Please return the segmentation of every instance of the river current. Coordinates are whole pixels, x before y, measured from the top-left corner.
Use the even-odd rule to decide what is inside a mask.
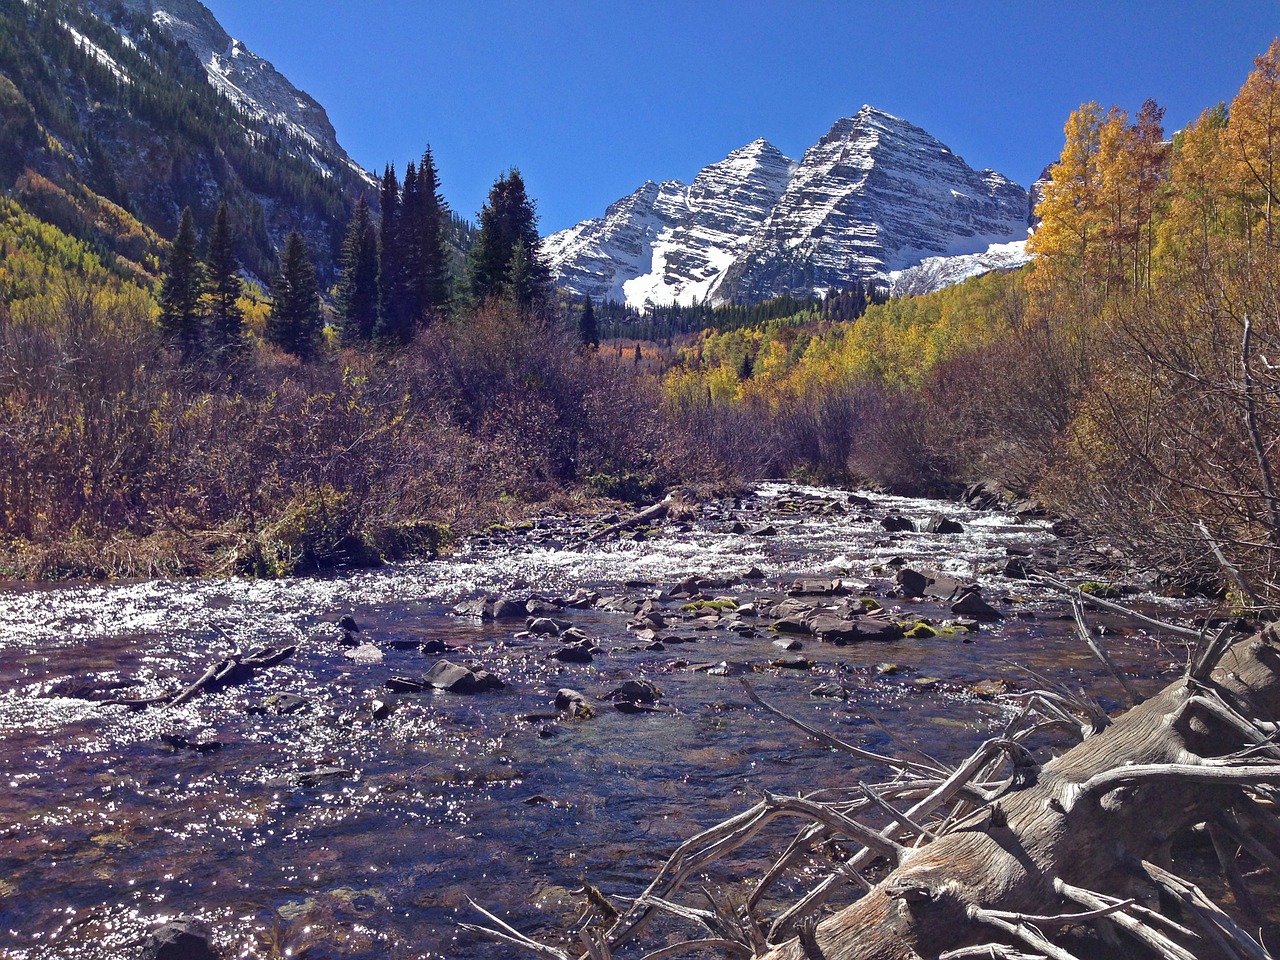
[[[738,677],[747,676],[764,699],[831,732],[883,753],[915,747],[940,760],[957,762],[1016,709],[990,692],[1032,686],[1029,670],[1093,692],[1113,710],[1120,691],[1074,636],[1061,603],[1041,586],[1002,574],[1011,553],[1052,570],[1061,558],[1048,524],[942,503],[869,494],[854,507],[839,490],[765,483],[743,498],[707,504],[701,514],[635,538],[591,540],[592,520],[556,520],[469,541],[448,557],[326,577],[271,581],[212,579],[6,589],[0,599],[0,953],[20,959],[122,957],[135,952],[147,931],[168,918],[190,914],[207,922],[226,957],[505,957],[513,954],[459,931],[474,899],[528,933],[553,941],[584,913],[583,880],[620,902],[635,895],[678,842],[756,801],[762,792],[794,793],[888,776],[831,751],[749,704]],[[779,635],[712,608],[682,615],[679,600],[662,605],[668,623],[654,635],[635,630],[625,609],[693,576],[732,582],[753,568],[765,578],[723,585],[713,593],[747,603],[763,593],[781,597],[798,577],[847,578],[900,619],[941,624],[953,615],[944,604],[895,597],[892,562],[978,580],[1004,619],[926,639],[833,644],[800,638],[807,669],[777,666]],[[453,614],[453,605],[482,596],[568,598],[582,588],[614,601],[558,613],[600,646],[590,664],[552,659],[563,640],[526,634],[524,620],[483,621]],[[134,709],[101,701],[144,697],[181,687],[232,651],[296,643],[296,654],[246,681],[174,706]],[[418,646],[431,641],[458,647],[445,657],[501,677],[505,689],[475,695],[392,692],[391,677],[419,677],[439,659]],[[1166,681],[1184,654],[1147,633],[1102,620],[1120,666],[1149,685]],[[650,680],[663,694],[654,712],[621,712],[602,697],[627,680]],[[921,526],[936,514],[959,520],[963,534],[887,533],[879,520],[894,512]],[[738,856],[709,881],[741,879],[767,863],[765,850]],[[561,687],[582,692],[593,716],[572,720],[552,704]],[[346,643],[335,623],[345,615],[361,628]],[[813,696],[822,684],[840,686],[844,696]]]

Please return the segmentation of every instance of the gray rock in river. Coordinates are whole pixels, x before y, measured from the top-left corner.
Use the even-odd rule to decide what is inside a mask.
[[[506,685],[501,679],[485,670],[474,670],[442,659],[432,667],[423,678],[426,684],[437,689],[457,694],[468,695],[503,689]]]
[[[148,935],[143,946],[142,960],[216,960],[217,955],[210,944],[211,934],[209,926],[202,921],[192,917],[180,917],[160,925]]]
[[[651,680],[628,680],[605,696],[603,699],[621,702],[655,704],[663,695],[661,691]]]

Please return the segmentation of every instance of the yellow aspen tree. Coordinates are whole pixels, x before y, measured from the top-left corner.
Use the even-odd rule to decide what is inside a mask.
[[[1094,213],[1098,228],[1099,254],[1093,258],[1097,264],[1094,276],[1101,285],[1105,297],[1127,285],[1126,268],[1129,252],[1137,241],[1137,169],[1134,147],[1135,131],[1129,126],[1127,112],[1113,106],[1106,114],[1098,129],[1098,148],[1095,162]]]
[[[1277,194],[1280,190],[1280,38],[1273,41],[1267,52],[1255,59],[1255,68],[1231,103],[1227,128],[1222,140],[1224,155],[1230,162],[1237,180],[1241,198],[1251,210],[1247,227],[1262,227],[1262,241],[1274,249],[1277,240],[1275,226]]]
[[[1035,211],[1042,221],[1029,241],[1028,249],[1037,256],[1032,283],[1036,292],[1045,292],[1064,282],[1078,285],[1082,292],[1088,284],[1088,262],[1097,233],[1096,214],[1097,163],[1102,112],[1096,101],[1084,104],[1070,115],[1064,129],[1066,140],[1059,161],[1050,168],[1051,178]]]

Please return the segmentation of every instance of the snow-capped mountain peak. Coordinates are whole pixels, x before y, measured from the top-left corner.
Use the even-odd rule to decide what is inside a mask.
[[[639,308],[647,303],[756,301],[784,294],[808,295],[849,286],[911,267],[928,257],[981,253],[992,244],[1026,239],[1027,195],[1023,188],[992,170],[975,171],[935,137],[902,119],[865,104],[856,114],[839,120],[796,164],[763,139],[755,141],[704,169],[686,190],[684,214],[674,207],[641,223],[628,221],[616,203],[603,221],[590,221],[549,237],[544,246],[560,284],[573,292],[626,301]],[[617,259],[605,233],[629,238],[628,257]]]

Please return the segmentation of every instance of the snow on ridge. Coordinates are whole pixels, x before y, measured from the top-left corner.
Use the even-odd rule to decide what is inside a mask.
[[[1026,240],[992,243],[984,252],[944,256],[927,257],[916,265],[888,273],[891,296],[909,296],[930,293],[990,272],[1014,270],[1030,262],[1034,258],[1026,250]]]
[[[230,37],[207,7],[197,0],[123,0],[125,7],[148,18],[172,38],[187,45],[199,59],[212,86],[230,100],[249,117],[281,130],[298,143],[296,152],[329,178],[335,174],[335,165],[351,170],[371,188],[376,188],[376,179],[352,160],[338,142],[333,126],[323,107],[311,97],[297,88],[268,61],[254,54],[240,41]]]
[[[98,45],[64,21],[59,20],[59,25],[69,33],[76,44],[85,53],[91,56],[102,65],[107,67],[120,82],[132,85],[133,81],[125,72],[114,58]]]

